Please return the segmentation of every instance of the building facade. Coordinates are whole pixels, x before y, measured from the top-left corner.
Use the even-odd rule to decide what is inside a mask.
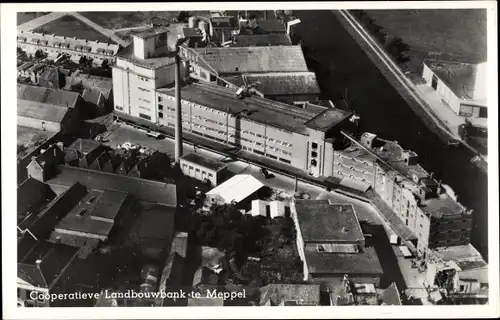
[[[211,186],[214,187],[221,183],[224,177],[224,170],[226,166],[223,162],[217,161],[212,160],[195,153],[191,153],[186,155],[180,159],[180,167],[183,173],[188,176],[195,179],[199,180],[205,183],[210,183]]]
[[[115,61],[115,55],[118,51],[120,47],[116,44],[107,43],[67,37],[31,32],[22,32],[17,35],[17,46],[28,54],[35,55],[37,51],[41,51],[50,58],[58,58],[61,54],[65,54],[69,55],[71,60],[78,63],[83,56],[88,59],[92,59],[92,63],[96,65],[101,65],[105,60],[111,63]]]

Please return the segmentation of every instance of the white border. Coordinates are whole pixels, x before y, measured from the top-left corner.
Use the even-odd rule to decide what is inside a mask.
[[[497,41],[497,6],[495,1],[418,1],[410,2],[382,1],[378,2],[297,2],[284,4],[275,2],[245,3],[73,3],[1,4],[1,83],[2,183],[2,223],[4,227],[2,234],[3,264],[2,262],[4,318],[29,319],[33,318],[46,319],[63,319],[69,317],[75,319],[102,318],[110,319],[158,318],[297,318],[371,318],[376,317],[399,318],[426,318],[430,317],[465,318],[473,317],[480,318],[500,316],[498,278],[499,274],[498,221],[499,211],[498,198],[498,147],[496,138],[498,135],[498,106]],[[16,265],[13,261],[16,255],[15,227],[7,227],[15,224],[16,196],[15,188],[16,180],[16,164],[14,155],[16,146],[16,88],[15,75],[16,11],[156,11],[179,10],[212,10],[220,8],[225,10],[256,9],[292,9],[292,10],[305,9],[432,9],[488,8],[488,62],[490,66],[488,103],[492,106],[489,116],[489,177],[488,185],[489,217],[489,262],[490,304],[486,306],[423,306],[413,307],[409,306],[395,307],[365,306],[334,308],[330,307],[284,307],[276,308],[254,307],[234,307],[162,308],[35,308],[16,308]]]

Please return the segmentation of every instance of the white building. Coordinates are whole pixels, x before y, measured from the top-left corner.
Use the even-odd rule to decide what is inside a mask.
[[[456,114],[466,117],[479,118],[487,118],[487,94],[486,90],[487,74],[487,62],[477,64],[432,60],[424,60],[423,73],[422,77],[426,80],[427,84],[433,88],[440,95],[442,102],[449,106]]]
[[[265,185],[250,174],[238,174],[206,193],[207,200],[212,204],[216,203],[221,204],[229,204],[233,202],[238,203],[251,199],[253,195],[257,193]]]

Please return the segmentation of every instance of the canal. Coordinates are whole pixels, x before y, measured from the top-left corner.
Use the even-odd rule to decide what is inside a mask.
[[[412,110],[371,61],[331,12],[332,11],[293,11],[302,22],[295,29],[296,36],[304,42],[311,50],[316,62],[312,67],[318,76],[318,81],[326,98],[337,99],[346,96],[351,107],[360,115],[362,130],[372,132],[385,139],[397,141],[406,149],[410,149],[419,154],[419,162],[428,172],[434,172],[436,178],[451,186],[457,194],[459,202],[468,208],[474,210],[474,228],[472,234],[472,243],[481,253],[486,260],[488,259],[488,229],[487,176],[482,171],[470,165],[469,160],[475,155],[465,148],[450,148],[433,132],[425,124]]]

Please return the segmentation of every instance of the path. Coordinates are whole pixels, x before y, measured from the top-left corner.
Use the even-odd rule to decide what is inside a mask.
[[[52,21],[60,18],[68,14],[69,13],[63,12],[53,12],[46,15],[41,16],[18,26],[17,27],[17,31],[18,33],[22,31],[27,32],[35,29]]]
[[[71,12],[67,14],[69,14],[83,22],[96,30],[101,33],[105,35],[121,46],[127,46],[128,44],[127,42],[115,35],[115,33],[111,30],[103,27],[94,22],[80,14],[76,12]]]

